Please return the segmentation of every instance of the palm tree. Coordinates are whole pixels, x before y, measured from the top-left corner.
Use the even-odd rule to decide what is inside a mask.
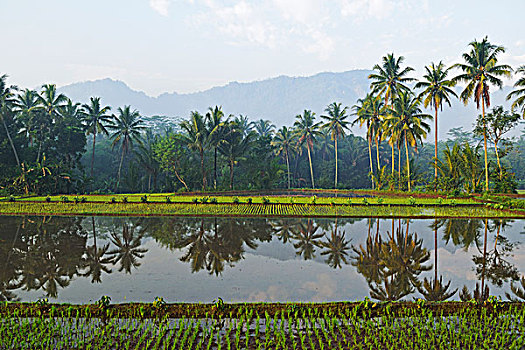
[[[204,163],[204,153],[210,144],[209,131],[206,127],[205,121],[203,117],[200,113],[193,111],[191,113],[190,120],[185,120],[180,123],[180,125],[184,132],[183,139],[186,144],[190,149],[195,150],[199,153],[201,161],[202,183],[202,189],[205,190],[207,184]]]
[[[42,151],[42,147],[46,133],[49,134],[51,125],[55,124],[61,118],[60,111],[63,106],[67,103],[67,98],[63,93],[58,94],[56,90],[56,85],[52,84],[46,84],[42,86],[42,90],[38,98],[38,101],[42,106],[43,111],[46,118],[44,122],[40,124],[40,141],[37,156],[36,162],[40,162],[40,156]]]
[[[396,95],[401,91],[408,91],[411,89],[405,84],[407,83],[416,80],[405,76],[415,69],[411,67],[401,68],[404,58],[402,55],[397,60],[392,53],[382,57],[382,64],[380,65],[376,64],[373,68],[376,72],[369,75],[369,79],[373,80],[370,85],[372,92],[376,95],[380,96],[384,95],[385,106],[388,111],[390,106],[393,105],[393,101]],[[394,169],[395,165],[394,160],[394,145],[392,141],[391,145],[392,155],[392,176],[394,173]]]
[[[455,83],[460,82],[468,83],[460,95],[460,99],[466,104],[473,96],[478,110],[481,102],[483,121],[485,118],[485,106],[490,108],[490,95],[489,91],[490,85],[494,85],[500,88],[504,85],[499,77],[503,76],[510,77],[512,69],[509,65],[498,65],[497,55],[506,51],[504,47],[491,44],[488,40],[487,36],[480,42],[474,41],[469,44],[471,48],[470,52],[463,54],[464,63],[457,63],[451,67],[460,69],[464,72],[451,80]],[[486,132],[484,131],[485,171],[485,189],[488,193],[489,187],[487,148],[487,139]]]
[[[358,117],[352,122],[352,126],[359,122],[359,126],[361,127],[366,123],[367,131],[367,136],[368,148],[370,171],[370,175],[372,188],[374,188],[372,155],[371,148],[372,138],[376,137],[376,143],[378,166],[379,168],[379,161],[378,138],[380,131],[381,121],[383,117],[384,103],[378,98],[369,93],[364,99],[359,99],[357,104],[353,106],[355,112],[352,114]]]
[[[422,142],[422,138],[425,138],[430,128],[428,124],[423,120],[432,118],[430,115],[422,113],[420,106],[420,100],[412,95],[413,93],[404,91],[399,93],[397,98],[395,99],[393,107],[393,116],[389,117],[389,119],[393,119],[392,128],[396,130],[396,133],[399,133],[399,139],[404,141],[406,154],[408,181],[408,191],[411,191],[410,176],[410,167],[408,145],[417,148],[417,141]]]
[[[115,191],[117,191],[120,182],[122,165],[125,154],[126,154],[133,149],[133,143],[142,144],[141,137],[141,131],[146,129],[139,113],[136,109],[132,111],[129,105],[122,108],[118,107],[118,116],[114,117],[115,124],[107,127],[115,131],[111,137],[113,140],[112,147],[115,147],[119,142],[121,145],[121,158],[118,171],[118,176]]]
[[[108,136],[108,131],[105,127],[111,124],[112,116],[105,114],[112,108],[109,106],[100,107],[100,97],[90,97],[90,104],[83,104],[83,117],[82,119],[85,126],[87,135],[93,134],[92,158],[91,165],[91,176],[93,179],[96,137],[98,133],[102,133]]]
[[[143,144],[139,145],[138,152],[135,152],[137,159],[138,164],[143,167],[147,174],[148,178],[148,191],[151,191],[152,186],[151,185],[153,179],[153,189],[155,189],[157,184],[157,179],[159,172],[159,163],[155,155],[155,146],[160,138],[158,134],[154,135],[152,129],[147,129],[144,137]]]
[[[14,103],[16,108],[15,110],[18,115],[17,119],[21,121],[25,127],[20,131],[24,131],[29,141],[30,146],[33,146],[33,143],[35,135],[35,127],[38,122],[35,118],[36,117],[34,112],[37,112],[41,107],[38,101],[38,95],[36,91],[28,89],[26,89],[19,94],[17,99]]]
[[[294,125],[298,139],[298,144],[306,144],[308,155],[310,169],[312,188],[315,188],[313,169],[311,158],[311,152],[316,136],[320,135],[319,126],[320,128],[320,123],[314,123],[315,117],[315,113],[309,110],[304,110],[303,115],[297,115]]]
[[[425,66],[426,73],[422,78],[426,81],[421,81],[416,84],[414,88],[423,88],[424,90],[419,94],[419,98],[424,98],[423,103],[425,108],[429,106],[435,109],[435,161],[435,175],[434,179],[435,183],[435,190],[437,187],[437,165],[438,153],[437,149],[438,139],[438,109],[442,110],[444,101],[451,107],[450,95],[458,97],[456,93],[451,89],[456,83],[446,79],[451,68],[446,68],[444,64],[440,61],[436,66],[433,62],[430,66]]]
[[[225,133],[222,141],[219,147],[219,152],[227,158],[230,171],[230,189],[234,189],[234,166],[247,152],[251,146],[255,134],[252,132],[249,133],[243,138],[243,131],[238,128],[237,119],[228,123],[225,127]]]
[[[514,86],[514,90],[508,94],[507,99],[508,101],[514,97],[518,97],[513,102],[511,107],[513,112],[517,108],[521,109],[521,114],[525,119],[525,65],[521,65],[515,72],[523,76],[515,82]]]
[[[221,142],[224,135],[224,127],[225,123],[227,123],[229,118],[224,119],[224,114],[221,106],[215,106],[215,108],[209,107],[209,111],[206,115],[207,122],[207,126],[209,133],[210,143],[214,150],[214,188],[216,191],[217,185],[217,156],[218,148]]]
[[[335,156],[335,187],[337,190],[338,176],[338,150],[337,143],[340,136],[344,138],[345,134],[345,129],[349,130],[348,126],[348,122],[346,120],[347,116],[346,114],[348,107],[341,108],[341,103],[332,102],[324,111],[328,114],[327,116],[323,115],[320,117],[328,121],[322,126],[327,127],[331,134],[331,139],[334,140]]]
[[[10,134],[8,127],[6,123],[6,119],[7,115],[11,112],[11,107],[13,92],[17,88],[14,86],[7,87],[6,83],[7,75],[3,74],[5,75],[0,76],[0,117],[4,126],[10,144],[18,167],[20,167],[20,162],[17,151]]]
[[[275,125],[272,124],[271,121],[267,120],[260,119],[252,124],[255,130],[260,137],[272,136],[272,133],[273,135],[275,129]]]
[[[295,142],[295,135],[292,129],[288,129],[285,125],[282,128],[278,130],[274,138],[271,143],[276,147],[276,155],[283,155],[285,159],[287,167],[288,189],[292,188],[291,187],[290,174],[289,159],[289,155],[292,147]]]

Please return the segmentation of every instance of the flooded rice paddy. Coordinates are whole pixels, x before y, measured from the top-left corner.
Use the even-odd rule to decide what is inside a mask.
[[[426,293],[440,293],[451,300],[458,300],[465,285],[470,294],[477,288],[489,288],[490,294],[507,299],[506,293],[512,297],[511,284],[519,285],[518,281],[525,273],[525,220],[440,219],[436,220],[376,219],[310,219],[282,218],[278,219],[147,217],[7,217],[0,217],[0,300],[34,301],[46,297],[51,302],[87,303],[99,300],[102,295],[110,295],[113,302],[139,301],[152,302],[158,295],[168,302],[211,302],[220,297],[226,302],[284,302],[291,301],[314,302],[372,299],[379,300],[412,300]],[[436,292],[436,280],[442,288]]]

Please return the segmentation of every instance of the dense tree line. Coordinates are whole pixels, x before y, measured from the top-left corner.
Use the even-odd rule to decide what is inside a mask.
[[[89,103],[81,105],[58,93],[54,85],[45,85],[38,91],[7,86],[7,75],[0,76],[0,114],[3,127],[0,132],[0,186],[3,193],[132,192],[160,191],[294,188],[300,187],[429,190],[478,192],[485,191],[510,192],[525,185],[524,147],[525,135],[512,140],[505,137],[525,115],[525,65],[517,68],[518,79],[508,99],[512,101],[511,112],[500,106],[490,109],[490,87],[502,87],[501,77],[509,77],[514,69],[498,63],[498,55],[505,51],[503,47],[492,44],[486,39],[469,43],[469,51],[463,54],[464,62],[447,67],[441,62],[427,66],[421,82],[409,77],[415,69],[403,66],[404,58],[388,54],[374,67],[369,92],[352,107],[332,102],[320,117],[306,109],[296,116],[293,126],[284,126],[278,129],[267,120],[250,121],[246,116],[226,115],[220,106],[211,107],[203,114],[194,110],[187,120],[155,133],[137,111],[125,105],[112,114],[110,106],[102,106],[98,97],[92,97]],[[467,105],[472,99],[480,111],[472,132],[452,128],[449,141],[437,141],[439,111],[457,97]],[[350,128],[358,125],[366,128],[366,138],[353,136]],[[436,141],[433,148],[423,142],[431,130],[432,119]],[[466,84],[458,96],[452,88],[458,83]],[[425,113],[424,108],[430,108],[433,113]],[[450,77],[452,70],[459,74]]]

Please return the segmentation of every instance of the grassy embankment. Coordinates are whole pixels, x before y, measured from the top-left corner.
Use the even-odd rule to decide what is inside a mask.
[[[167,304],[158,298],[153,304],[124,304],[110,305],[108,300],[102,300],[93,305],[5,303],[0,307],[2,318],[0,325],[0,348],[21,349],[49,348],[60,349],[107,349],[303,349],[346,349],[350,348],[369,349],[462,349],[466,348],[521,349],[525,346],[525,308],[523,303],[503,303],[491,298],[483,303],[470,302],[466,303],[452,302],[430,303],[421,301],[415,302],[375,303],[368,301],[348,303],[299,304],[295,303],[277,304],[225,304],[220,300],[214,304]]]
[[[168,215],[193,216],[280,216],[316,217],[440,217],[516,218],[525,217],[525,211],[498,204],[498,200],[490,200],[494,203],[488,205],[477,198],[451,198],[435,196],[404,196],[399,193],[388,196],[384,194],[372,197],[353,198],[343,197],[327,197],[320,195],[306,196],[250,196],[245,194],[240,196],[198,194],[188,195],[162,194],[136,194],[61,196],[3,198],[0,202],[0,214],[7,215],[141,215],[157,216]]]

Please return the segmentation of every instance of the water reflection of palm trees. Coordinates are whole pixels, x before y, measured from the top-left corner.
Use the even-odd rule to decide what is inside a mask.
[[[245,246],[251,249],[256,249],[258,245],[256,241],[269,241],[271,238],[271,226],[268,222],[240,219],[206,219],[202,218],[198,226],[189,228],[187,236],[181,240],[179,245],[172,247],[181,249],[186,248],[186,252],[181,261],[190,263],[192,272],[196,272],[205,269],[211,274],[220,275],[224,269],[225,264],[234,267],[234,263],[244,258]]]
[[[438,235],[437,235],[439,224],[439,220],[435,220],[429,227],[433,229],[434,235],[434,279],[432,280],[425,277],[423,283],[418,289],[425,299],[429,301],[443,301],[448,299],[452,297],[457,291],[457,289],[449,292],[451,281],[445,284],[443,282],[442,276],[438,277]]]
[[[294,231],[293,239],[295,242],[293,245],[296,250],[296,256],[302,256],[305,260],[309,260],[315,258],[315,247],[321,247],[322,245],[320,239],[325,235],[322,233],[316,233],[320,227],[315,224],[313,219],[308,219],[306,223],[302,222],[299,223]]]
[[[122,233],[118,234],[116,231],[112,231],[110,241],[116,247],[107,253],[110,256],[112,256],[111,261],[114,264],[120,263],[119,271],[124,271],[127,273],[131,273],[131,268],[138,268],[141,264],[138,260],[144,257],[144,254],[149,250],[145,248],[141,248],[144,231],[136,235],[135,232],[136,226],[126,223],[122,223]]]
[[[83,276],[91,276],[91,283],[101,283],[101,278],[102,272],[109,273],[113,272],[110,268],[106,266],[112,263],[112,258],[108,255],[109,243],[107,243],[100,248],[97,245],[97,240],[95,223],[95,219],[93,216],[91,219],[92,223],[93,241],[93,245],[86,247],[86,254],[84,262],[87,271],[81,274]]]
[[[428,271],[432,267],[424,264],[429,260],[430,255],[427,249],[422,246],[422,240],[418,238],[417,233],[409,233],[409,221],[406,221],[406,232],[400,224],[396,229],[395,234],[388,232],[388,240],[383,240],[378,232],[373,238],[369,231],[365,246],[353,247],[355,254],[352,264],[357,267],[357,271],[364,276],[369,286],[371,297],[380,300],[398,300],[411,293],[422,284],[417,277],[424,271]]]

